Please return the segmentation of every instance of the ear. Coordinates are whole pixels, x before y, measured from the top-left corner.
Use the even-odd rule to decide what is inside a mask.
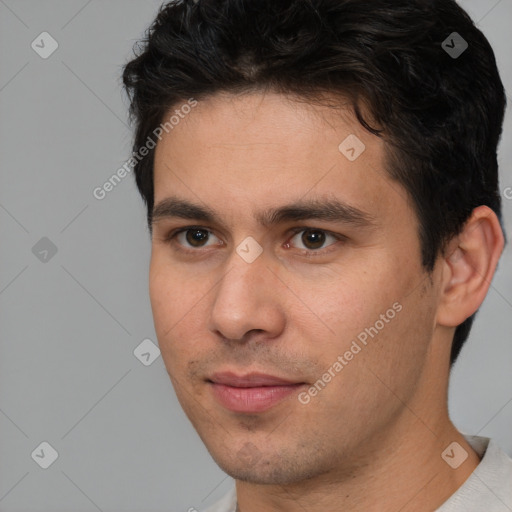
[[[495,213],[487,206],[480,206],[475,208],[460,234],[450,241],[442,258],[442,280],[437,318],[438,325],[449,327],[456,327],[478,310],[487,293],[497,266],[498,261],[504,246],[504,236],[498,219]]]

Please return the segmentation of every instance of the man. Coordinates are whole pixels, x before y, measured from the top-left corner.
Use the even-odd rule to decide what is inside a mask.
[[[450,371],[468,335],[474,315],[486,296],[503,247],[496,155],[506,100],[490,44],[454,0],[193,0],[163,5],[138,54],[124,69],[123,78],[131,99],[131,115],[135,122],[135,180],[145,201],[152,238],[150,295],[156,331],[164,362],[182,407],[217,464],[236,480],[236,487],[210,511],[465,511],[512,511],[512,461],[492,440],[460,434],[448,417],[447,392]]]

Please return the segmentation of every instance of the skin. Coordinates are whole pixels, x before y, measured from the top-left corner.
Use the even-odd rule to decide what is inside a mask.
[[[155,205],[172,195],[216,211],[219,223],[160,216],[153,224],[150,276],[150,298],[160,350],[180,404],[218,465],[236,480],[239,511],[434,511],[463,484],[480,460],[449,419],[447,408],[450,345],[456,326],[478,309],[485,296],[504,244],[497,216],[486,206],[475,209],[463,232],[449,243],[430,276],[421,265],[417,219],[405,190],[385,173],[385,142],[364,130],[349,110],[334,110],[267,91],[237,96],[221,93],[202,101],[158,143],[154,158]],[[403,307],[307,404],[301,403],[296,393],[264,412],[253,414],[231,412],[215,401],[207,378],[217,371],[262,372],[305,383],[306,392],[350,347],[353,340],[397,302]],[[320,220],[289,221],[268,227],[258,224],[255,213],[299,200],[336,198],[365,212],[375,222],[365,227],[344,222]],[[365,143],[365,151],[351,163],[337,147],[351,133]],[[457,469],[452,469],[440,455],[454,441],[469,455]],[[250,235],[263,248],[260,256],[249,264],[235,250]],[[207,231],[203,242],[196,243],[184,233],[166,241],[174,230],[198,225]],[[326,231],[325,243],[315,246],[308,231],[290,232],[294,228]],[[341,241],[331,237],[331,233],[345,236]]]

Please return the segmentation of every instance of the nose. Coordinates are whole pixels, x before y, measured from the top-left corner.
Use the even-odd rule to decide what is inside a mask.
[[[248,263],[233,251],[227,266],[227,270],[214,290],[214,297],[211,308],[209,326],[210,330],[225,339],[232,340],[244,341],[250,331],[263,332],[265,338],[273,338],[278,336],[285,327],[285,319],[284,306],[280,290],[276,289],[276,277],[269,267],[264,251],[254,262]]]

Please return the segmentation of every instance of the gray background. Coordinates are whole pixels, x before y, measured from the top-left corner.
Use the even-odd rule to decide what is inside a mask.
[[[214,463],[177,402],[161,357],[145,367],[132,351],[147,337],[156,343],[148,296],[149,237],[145,225],[145,212],[130,174],[102,202],[93,197],[92,190],[103,183],[128,159],[132,134],[127,124],[127,101],[120,89],[121,65],[131,56],[132,47],[154,17],[160,1],[138,0],[0,0],[0,223],[0,314],[1,336],[0,371],[0,511],[186,511],[192,507],[202,510],[222,495],[233,483]],[[450,391],[450,408],[455,424],[464,432],[494,437],[512,456],[512,262],[510,245],[505,252],[491,289],[453,375]],[[512,80],[512,40],[510,36],[512,1],[467,0],[462,2],[492,43],[510,99]],[[508,109],[500,152],[502,190],[512,185],[512,117]],[[48,31],[60,46],[48,59],[42,59],[30,46],[42,31]],[[60,454],[48,469],[42,469],[30,455],[45,440]],[[45,236],[58,248],[42,262],[31,249]],[[503,200],[508,238],[512,238],[512,200]]]

